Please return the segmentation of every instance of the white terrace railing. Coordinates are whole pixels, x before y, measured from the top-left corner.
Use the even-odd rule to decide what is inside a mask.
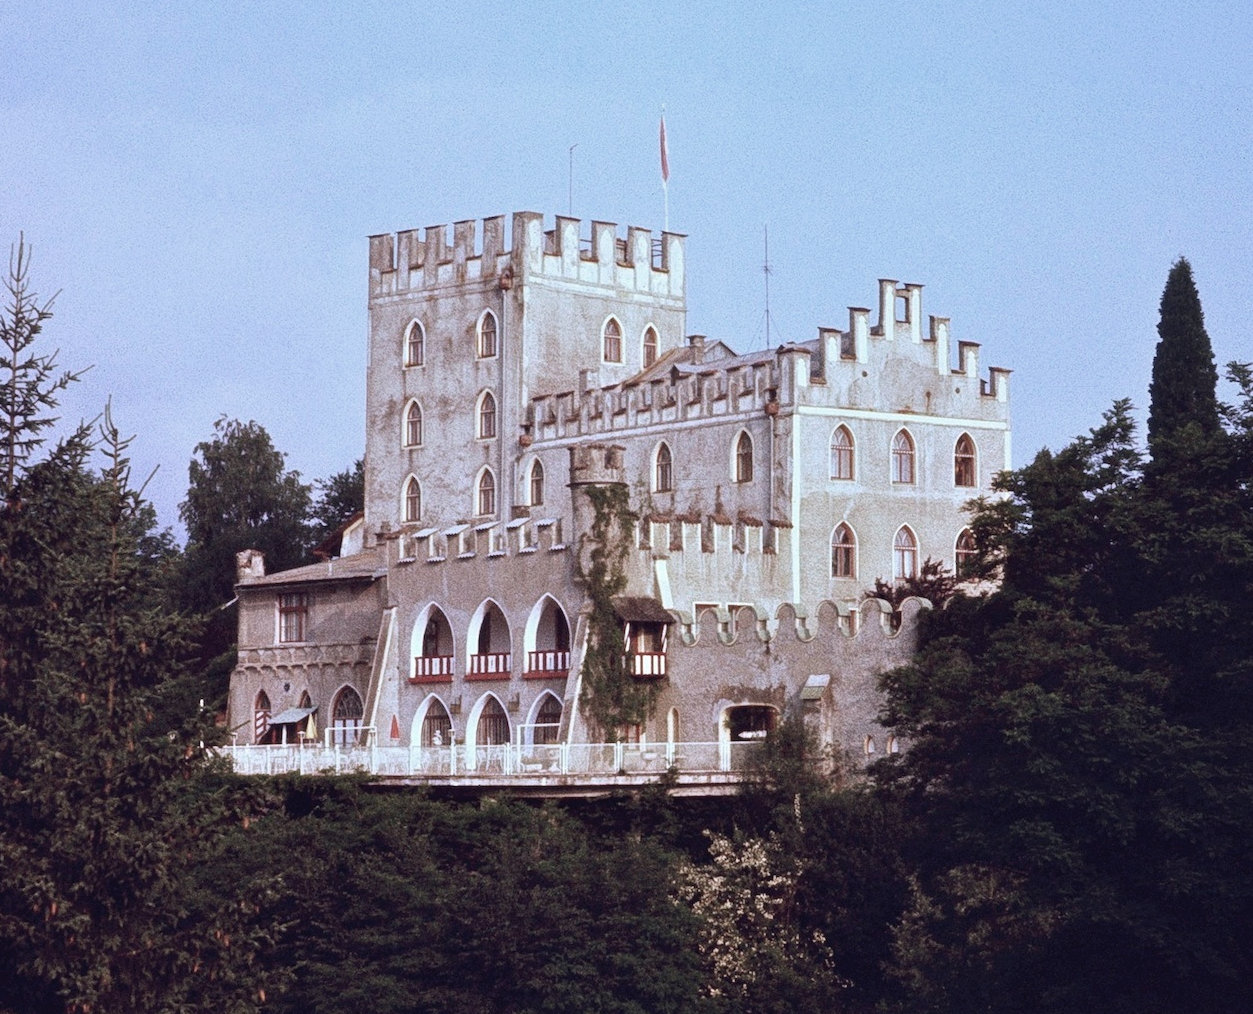
[[[659,775],[673,769],[680,775],[739,771],[746,767],[752,755],[763,748],[759,742],[682,742],[649,744],[615,743],[458,745],[454,746],[342,746],[318,744],[264,745],[238,745],[219,748],[222,755],[230,759],[236,773],[246,775],[363,773],[380,776],[511,780],[559,776],[591,781],[625,775]]]

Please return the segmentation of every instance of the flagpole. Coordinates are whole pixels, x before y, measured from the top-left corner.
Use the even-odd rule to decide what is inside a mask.
[[[665,112],[665,104],[661,108],[660,126],[659,131],[660,163],[663,186],[663,196],[664,208],[663,227],[665,231],[669,232],[668,213],[668,180],[669,176],[668,157],[668,149],[664,116]]]

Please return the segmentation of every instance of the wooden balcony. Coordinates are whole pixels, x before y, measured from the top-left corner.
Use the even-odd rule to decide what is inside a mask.
[[[437,655],[433,656],[419,656],[415,657],[414,675],[409,678],[409,682],[414,684],[433,683],[448,683],[452,681],[454,656],[449,655]]]
[[[659,679],[666,676],[666,656],[664,652],[632,652],[629,656],[629,671],[632,676],[643,679]]]
[[[511,673],[511,652],[476,654],[470,656],[470,668],[466,675],[466,680],[509,680]]]
[[[552,649],[545,649],[528,652],[527,658],[527,667],[523,674],[523,679],[563,679],[567,677],[569,672],[570,652]]]

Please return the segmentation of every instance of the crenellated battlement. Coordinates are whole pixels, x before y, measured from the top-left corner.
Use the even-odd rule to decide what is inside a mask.
[[[536,440],[556,440],[568,437],[631,430],[637,428],[740,413],[761,413],[774,397],[778,373],[777,364],[768,357],[751,361],[735,361],[725,368],[677,365],[668,374],[643,381],[533,397],[526,419]]]
[[[919,598],[907,598],[897,611],[883,599],[867,598],[852,607],[827,599],[821,600],[811,613],[804,604],[783,603],[771,612],[758,605],[738,605],[732,608],[704,607],[696,614],[682,610],[671,610],[678,618],[677,641],[682,647],[706,649],[744,644],[770,645],[772,649],[783,649],[788,643],[829,645],[833,643],[852,642],[912,640],[917,634],[920,614],[932,608],[930,601]]]
[[[514,212],[507,242],[505,215],[371,236],[369,260],[371,299],[477,281],[494,282],[502,289],[511,288],[516,280],[557,279],[644,293],[681,302],[684,297],[684,234],[665,231],[655,238],[651,230],[633,226],[620,233],[617,224],[558,216],[546,229],[543,216],[534,212]]]

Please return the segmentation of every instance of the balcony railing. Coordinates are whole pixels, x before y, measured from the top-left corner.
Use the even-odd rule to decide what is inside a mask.
[[[507,652],[475,654],[470,656],[470,668],[466,678],[471,680],[478,679],[509,679],[511,670],[511,653]]]
[[[419,683],[452,682],[454,656],[448,655],[435,655],[433,656],[419,656],[415,657],[414,675],[409,680],[413,683]]]
[[[632,676],[648,679],[665,677],[666,673],[666,656],[664,652],[633,652],[630,656],[630,671]]]
[[[524,678],[550,678],[557,677],[564,678],[569,672],[570,651],[566,650],[539,650],[527,652],[527,668],[524,674]]]
[[[557,777],[594,781],[620,776],[659,775],[671,770],[680,775],[702,775],[742,771],[763,746],[761,742],[722,742],[615,743],[458,745],[437,747],[300,745],[250,745],[219,748],[222,755],[230,760],[236,773],[243,775],[368,773],[375,776],[495,779],[503,780]]]

